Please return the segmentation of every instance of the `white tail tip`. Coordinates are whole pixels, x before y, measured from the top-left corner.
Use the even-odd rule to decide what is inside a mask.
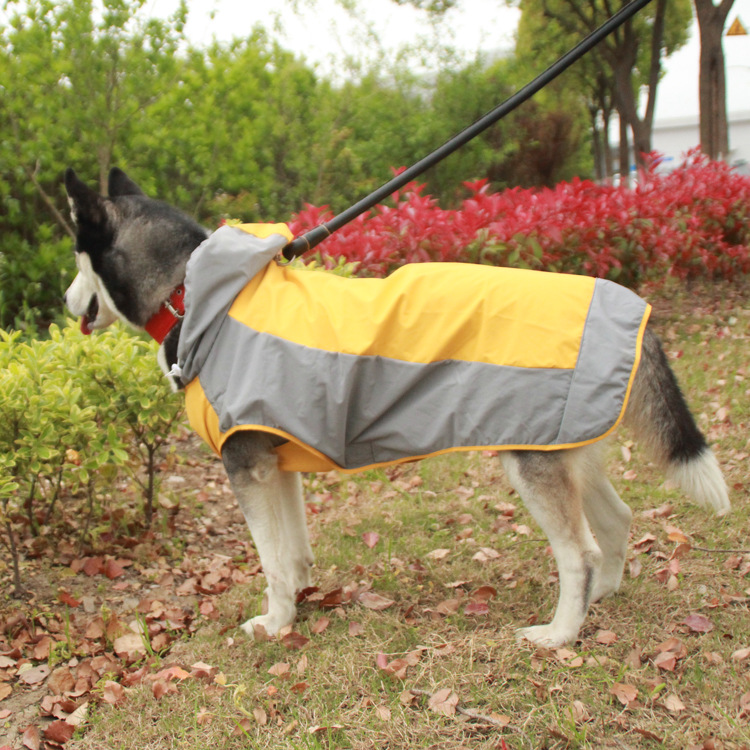
[[[713,508],[718,515],[724,515],[730,510],[730,504],[727,488],[724,478],[715,456],[709,448],[705,448],[696,458],[671,464],[668,471],[668,477],[678,485],[701,506]]]

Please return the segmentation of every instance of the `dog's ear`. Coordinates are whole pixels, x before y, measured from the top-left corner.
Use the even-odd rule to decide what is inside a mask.
[[[106,220],[106,212],[104,206],[104,198],[78,178],[73,168],[67,168],[64,178],[66,191],[68,195],[74,221],[78,224],[103,225]]]
[[[127,176],[123,170],[115,167],[110,170],[108,184],[108,193],[110,197],[115,197],[129,195],[145,195],[139,186]]]

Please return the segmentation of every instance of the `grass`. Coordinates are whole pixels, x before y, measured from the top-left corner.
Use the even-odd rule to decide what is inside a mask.
[[[220,600],[221,617],[164,657],[164,664],[206,662],[222,675],[218,682],[185,679],[176,692],[155,700],[149,682],[130,689],[125,703],[116,708],[104,704],[93,710],[85,735],[66,746],[77,750],[129,748],[144,750],[271,748],[275,750],[446,748],[498,749],[545,748],[750,748],[750,658],[732,658],[737,650],[750,646],[748,464],[750,314],[736,288],[723,286],[657,299],[656,322],[688,398],[725,471],[735,508],[727,518],[717,519],[663,486],[663,480],[625,433],[611,443],[610,473],[618,490],[634,511],[629,560],[620,594],[592,607],[578,642],[568,649],[540,649],[515,641],[514,628],[550,618],[557,596],[555,566],[544,539],[503,477],[498,460],[481,454],[447,456],[402,468],[350,477],[310,477],[311,529],[317,561],[316,583],[323,593],[369,587],[395,604],[377,612],[349,602],[323,612],[314,602],[303,602],[295,630],[310,639],[304,649],[290,650],[277,640],[252,644],[233,625],[259,608],[262,580],[249,587],[235,587]],[[497,589],[484,616],[464,613],[471,593],[484,584]],[[445,716],[429,707],[429,698],[447,687],[457,696],[459,712]],[[685,647],[670,669],[658,667],[659,647],[673,637]],[[702,614],[713,627],[709,632],[696,632],[683,623],[689,614]],[[381,668],[383,663],[412,655],[401,678]],[[625,706],[614,694],[623,683],[637,690],[636,700]],[[674,528],[687,535],[693,548],[680,554]],[[473,557],[484,547],[502,553],[481,563]],[[380,538],[371,550],[362,540],[364,532],[376,532]],[[288,674],[276,677],[267,670],[280,663],[288,664]],[[509,502],[517,507],[511,518],[495,507]],[[668,503],[674,508],[668,517],[650,512]],[[459,599],[458,609],[444,615],[446,601]],[[313,632],[323,615],[331,622],[321,633]],[[450,550],[438,560],[428,554],[437,549]]]

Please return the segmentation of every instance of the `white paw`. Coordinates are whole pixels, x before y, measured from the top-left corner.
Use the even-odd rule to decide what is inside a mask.
[[[275,636],[281,629],[292,624],[294,620],[294,612],[292,611],[291,615],[282,616],[267,614],[251,618],[240,626],[243,631],[252,638],[256,639],[256,627],[258,630],[258,638],[262,640],[263,635],[271,637]]]
[[[609,582],[603,582],[597,585],[593,588],[590,600],[591,603],[596,603],[616,593],[619,588],[619,580],[617,583]]]
[[[552,648],[559,647],[575,641],[577,636],[577,632],[570,633],[554,628],[552,624],[517,629],[516,634],[516,638],[520,640],[524,639],[534,644],[545,647]]]
[[[297,567],[296,576],[296,580],[295,591],[298,592],[310,587],[312,583],[311,564],[306,563],[302,563]]]
[[[622,579],[622,566],[618,566],[613,571],[611,568],[609,572],[601,572],[594,584],[589,602],[597,602],[616,593],[620,587]]]

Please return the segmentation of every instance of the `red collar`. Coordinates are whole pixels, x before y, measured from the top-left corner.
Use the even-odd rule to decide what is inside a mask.
[[[146,323],[145,328],[146,332],[159,343],[161,344],[167,335],[172,329],[183,317],[185,308],[184,305],[184,285],[180,285],[173,291],[168,300],[164,302],[156,314]]]

